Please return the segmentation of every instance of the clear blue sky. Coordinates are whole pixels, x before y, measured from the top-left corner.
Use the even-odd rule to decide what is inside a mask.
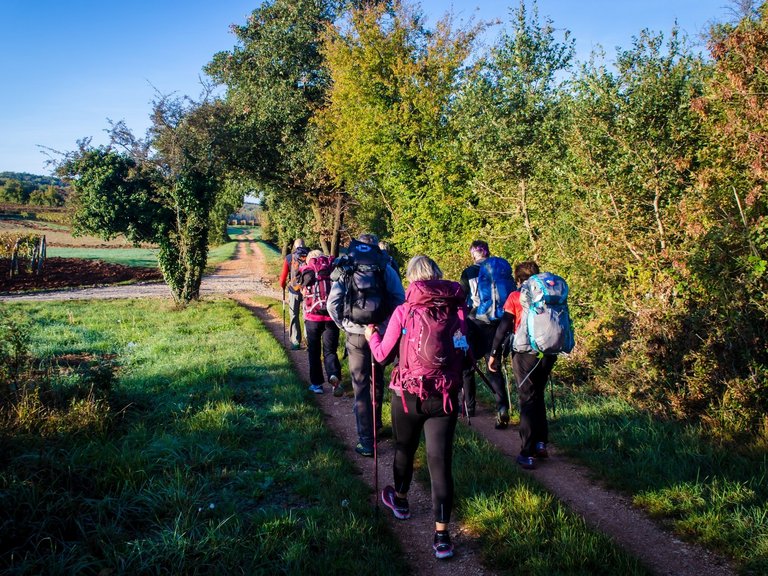
[[[124,120],[137,135],[145,134],[152,100],[156,93],[199,96],[201,69],[217,51],[230,49],[236,42],[228,27],[233,23],[241,24],[258,4],[255,0],[131,0],[124,2],[85,0],[0,0],[0,79],[0,170],[48,175],[40,145],[62,151],[75,149],[78,138],[93,137],[95,144],[106,143],[107,119]],[[603,45],[610,60],[615,54],[615,46],[630,47],[632,37],[644,28],[667,33],[676,21],[694,40],[709,22],[730,19],[729,0],[538,0],[540,16],[552,18],[557,28],[570,29],[577,42],[578,57],[584,60],[595,45]],[[510,8],[517,5],[517,0],[422,0],[423,10],[431,24],[450,9],[460,21],[470,18],[508,20]]]

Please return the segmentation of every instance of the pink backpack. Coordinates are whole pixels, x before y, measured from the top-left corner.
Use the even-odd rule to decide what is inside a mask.
[[[327,300],[331,287],[332,282],[330,276],[333,269],[333,258],[329,256],[320,256],[312,259],[307,265],[302,267],[302,271],[309,269],[313,270],[315,274],[315,282],[310,286],[304,288],[304,310],[305,314],[327,315]]]
[[[458,283],[445,280],[413,281],[406,293],[404,324],[399,344],[399,363],[393,383],[395,387],[406,390],[423,400],[432,395],[442,394],[445,413],[452,410],[450,397],[462,387],[462,374],[469,360],[467,337],[465,294]]]

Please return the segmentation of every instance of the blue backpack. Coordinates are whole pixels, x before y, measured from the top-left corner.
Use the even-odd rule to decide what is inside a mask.
[[[562,277],[546,272],[532,276],[520,286],[520,301],[523,311],[522,317],[513,339],[514,352],[554,354],[571,352],[574,346],[574,335],[567,302],[569,290],[567,283]]]
[[[511,266],[507,260],[499,257],[487,257],[479,266],[479,271],[477,283],[479,302],[475,312],[475,318],[487,322],[492,322],[501,319],[503,312],[503,308],[508,296],[516,288]]]

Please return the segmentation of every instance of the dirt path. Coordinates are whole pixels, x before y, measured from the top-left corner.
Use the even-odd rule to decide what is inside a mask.
[[[627,497],[608,490],[590,478],[589,471],[560,455],[555,446],[550,449],[551,458],[541,461],[537,469],[529,472],[532,477],[598,530],[608,535],[655,574],[682,576],[724,576],[736,573],[728,561],[697,546],[682,541],[661,528],[633,506]],[[471,535],[455,522],[450,526],[457,555],[450,561],[436,561],[431,552],[433,526],[429,488],[415,482],[409,494],[412,516],[408,521],[396,521],[382,505],[380,511],[403,541],[408,560],[415,574],[467,576],[491,575],[495,573],[481,565],[479,551]],[[254,241],[241,241],[234,259],[223,264],[211,275],[203,279],[202,295],[226,294],[259,317],[278,340],[282,342],[282,320],[279,308],[270,309],[252,301],[253,294],[280,298],[279,289],[271,284],[265,271],[265,258]],[[352,449],[357,439],[352,408],[352,396],[349,390],[343,398],[336,398],[330,393],[314,396],[325,416],[327,424],[347,447],[347,456],[357,467],[363,479],[373,488],[374,464],[372,459],[359,457]],[[2,297],[8,300],[55,300],[81,298],[168,297],[168,289],[162,284],[136,285]],[[492,411],[478,405],[477,416],[471,420],[472,427],[512,460],[519,451],[519,435],[512,429],[502,431],[494,429]],[[390,437],[379,442],[379,488],[391,481],[393,446]],[[287,352],[303,380],[308,384],[309,374],[306,350]],[[349,389],[348,376],[344,382]],[[372,489],[371,502],[375,502]]]

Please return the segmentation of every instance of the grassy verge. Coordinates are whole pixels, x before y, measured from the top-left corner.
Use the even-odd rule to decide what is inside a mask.
[[[722,552],[738,561],[744,574],[768,574],[768,455],[765,448],[714,446],[700,427],[673,422],[664,422],[639,412],[621,400],[572,393],[559,388],[557,410],[559,415],[553,424],[553,438],[559,446],[587,464],[601,478],[632,495],[635,503],[672,528],[685,539],[697,541],[714,550]]]
[[[405,573],[395,541],[376,521],[366,490],[323,425],[321,415],[293,373],[280,345],[244,310],[226,301],[207,301],[180,311],[155,301],[91,302],[7,305],[2,312],[27,317],[32,324],[30,347],[38,365],[56,366],[65,358],[84,358],[117,371],[115,381],[106,367],[98,378],[85,377],[79,369],[49,371],[50,379],[41,387],[1,404],[0,428],[0,572],[9,574],[72,573],[222,574]]]
[[[634,503],[684,539],[693,541],[736,560],[744,574],[768,574],[768,453],[764,447],[720,446],[713,443],[703,429],[696,425],[660,420],[638,410],[622,400],[570,390],[555,384],[556,418],[552,418],[552,397],[549,385],[545,395],[552,439],[559,447],[591,469],[595,475],[609,485],[630,495]],[[488,405],[493,405],[493,397],[482,382],[478,382],[478,398]],[[517,398],[512,387],[512,421],[520,420],[516,408]]]
[[[232,241],[209,249],[207,264],[207,267],[213,267],[225,261],[232,259],[236,251],[237,245],[237,241]]]
[[[570,512],[563,504],[533,481],[471,429],[458,426],[454,453],[454,475],[457,496],[457,517],[479,538],[485,562],[501,573],[535,575],[570,574],[639,575],[648,573],[636,560],[625,553],[609,538],[590,529],[581,517]],[[422,447],[420,476],[426,480],[426,458]]]

